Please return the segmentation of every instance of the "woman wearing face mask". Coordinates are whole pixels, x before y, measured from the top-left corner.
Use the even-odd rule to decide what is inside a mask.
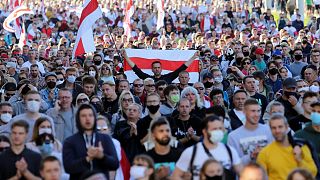
[[[96,66],[95,65],[91,65],[90,67],[89,65],[88,71],[89,72],[87,72],[89,76],[94,77],[97,81],[99,78],[99,72]]]
[[[100,78],[99,85],[101,86],[103,82],[111,81],[111,82],[115,83],[115,78],[114,80],[113,72],[111,66],[105,63],[105,64],[102,65],[100,71]]]
[[[154,180],[156,179],[155,174],[154,162],[153,162],[152,158],[147,155],[136,155],[133,162],[133,166],[131,166],[130,173],[130,177],[135,180]]]
[[[34,125],[32,139],[30,143],[29,141],[26,145],[27,148],[41,154],[44,157],[49,156],[53,156],[57,157],[62,163],[62,146],[61,142],[54,137],[54,130],[52,129],[52,125],[49,119],[44,117],[39,117],[36,121]],[[68,179],[69,175],[65,173],[64,168],[62,168],[63,170],[62,175],[62,179]]]
[[[224,172],[223,167],[219,161],[212,159],[208,159],[203,165],[200,171],[200,180],[225,180],[226,178]]]
[[[320,88],[320,82],[318,81],[314,81],[313,83],[312,81],[312,85],[308,88],[310,88],[310,91],[314,92],[319,94]]]
[[[96,111],[98,115],[103,115],[104,113],[104,109],[103,104],[101,100],[98,96],[94,95],[95,96],[92,96],[90,100],[90,104],[92,104]]]

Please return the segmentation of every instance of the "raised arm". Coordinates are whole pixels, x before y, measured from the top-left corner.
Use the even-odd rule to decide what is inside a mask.
[[[125,50],[122,50],[123,57],[124,57],[131,68],[133,68],[135,65],[136,64],[132,61],[130,59],[127,54]]]
[[[194,60],[198,57],[198,51],[194,53],[194,54],[189,60],[184,63],[188,68]]]

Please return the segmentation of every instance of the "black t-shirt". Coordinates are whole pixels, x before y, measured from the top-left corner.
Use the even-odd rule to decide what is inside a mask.
[[[102,98],[102,100],[104,108],[105,113],[111,114],[111,115],[117,112],[118,112],[119,106],[118,102],[119,100],[119,95],[115,100],[110,102],[105,99],[107,98]]]
[[[194,131],[196,136],[201,136],[202,134],[201,123],[201,119],[196,116],[191,115],[189,119],[189,120],[184,121],[179,119],[178,116],[173,116],[175,117],[170,118],[170,124],[172,132],[172,135],[177,138],[177,141],[186,137],[188,133],[188,129],[191,127],[192,127]],[[191,139],[189,141],[183,144],[183,145],[185,148],[189,147],[193,145],[198,142]]]
[[[280,102],[285,108],[285,117],[290,120],[291,119],[299,115],[297,111],[296,111],[288,100],[285,100],[281,97],[276,100],[276,101]],[[298,99],[300,98],[297,94],[296,98]]]
[[[303,126],[307,123],[311,122],[311,120],[305,117],[305,116],[301,114],[289,120],[289,125],[292,130],[296,132],[297,131],[303,129]]]
[[[268,104],[267,98],[263,95],[258,93],[254,93],[256,94],[250,97],[256,99],[261,107],[262,117],[264,113]]]
[[[39,168],[40,170],[41,155],[35,152],[30,150],[25,147],[23,151],[19,154],[15,154],[12,150],[13,149],[9,149],[5,151],[0,154],[0,162],[1,160],[0,167],[0,178],[1,180],[6,179],[8,179],[16,175],[17,171],[17,169],[15,163],[20,160],[21,160],[22,156],[24,158],[28,165],[28,170],[34,175],[38,177],[40,177]],[[21,179],[25,179],[23,176]]]
[[[172,173],[175,167],[175,165],[178,160],[179,159],[182,152],[181,150],[171,147],[170,151],[169,153],[164,155],[160,155],[155,152],[154,148],[146,152],[146,154],[150,156],[154,161],[155,165],[155,166],[156,171],[159,167],[164,166],[169,167],[170,169],[170,174]]]

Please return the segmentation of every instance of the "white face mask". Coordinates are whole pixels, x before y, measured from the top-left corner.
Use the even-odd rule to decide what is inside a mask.
[[[59,85],[63,83],[65,81],[61,80],[63,81],[58,80],[56,83],[56,85]]]
[[[311,87],[310,85],[310,91],[314,92],[319,93],[320,88],[319,87],[319,86],[312,85]]]
[[[32,100],[33,101],[27,101],[27,109],[31,112],[36,113],[34,112],[39,112],[40,106],[40,102]]]
[[[51,134],[52,134],[52,129],[50,128],[40,128],[39,131],[39,135],[46,134],[44,133]]]
[[[216,143],[220,142],[223,138],[224,136],[224,132],[221,130],[213,130],[209,132],[210,136],[210,140],[212,143]]]
[[[7,123],[12,119],[12,115],[8,113],[4,113],[6,114],[1,114],[1,118],[0,116],[2,122]]]
[[[95,77],[96,73],[95,71],[89,71],[89,75],[93,77]]]
[[[130,174],[131,178],[133,178],[135,180],[142,178],[146,175],[145,174],[147,168],[143,166],[139,166],[133,165],[135,166],[132,166],[130,170]]]
[[[303,87],[301,88],[300,88],[296,91],[300,92],[305,91],[309,91],[309,87]]]
[[[214,79],[215,82],[220,83],[223,81],[223,77],[221,76],[219,76],[215,78]]]

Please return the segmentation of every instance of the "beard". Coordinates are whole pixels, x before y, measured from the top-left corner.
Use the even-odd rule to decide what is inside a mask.
[[[163,146],[167,146],[170,142],[171,138],[170,140],[170,137],[165,137],[167,138],[163,138],[161,139],[155,138],[155,141],[159,144]]]

